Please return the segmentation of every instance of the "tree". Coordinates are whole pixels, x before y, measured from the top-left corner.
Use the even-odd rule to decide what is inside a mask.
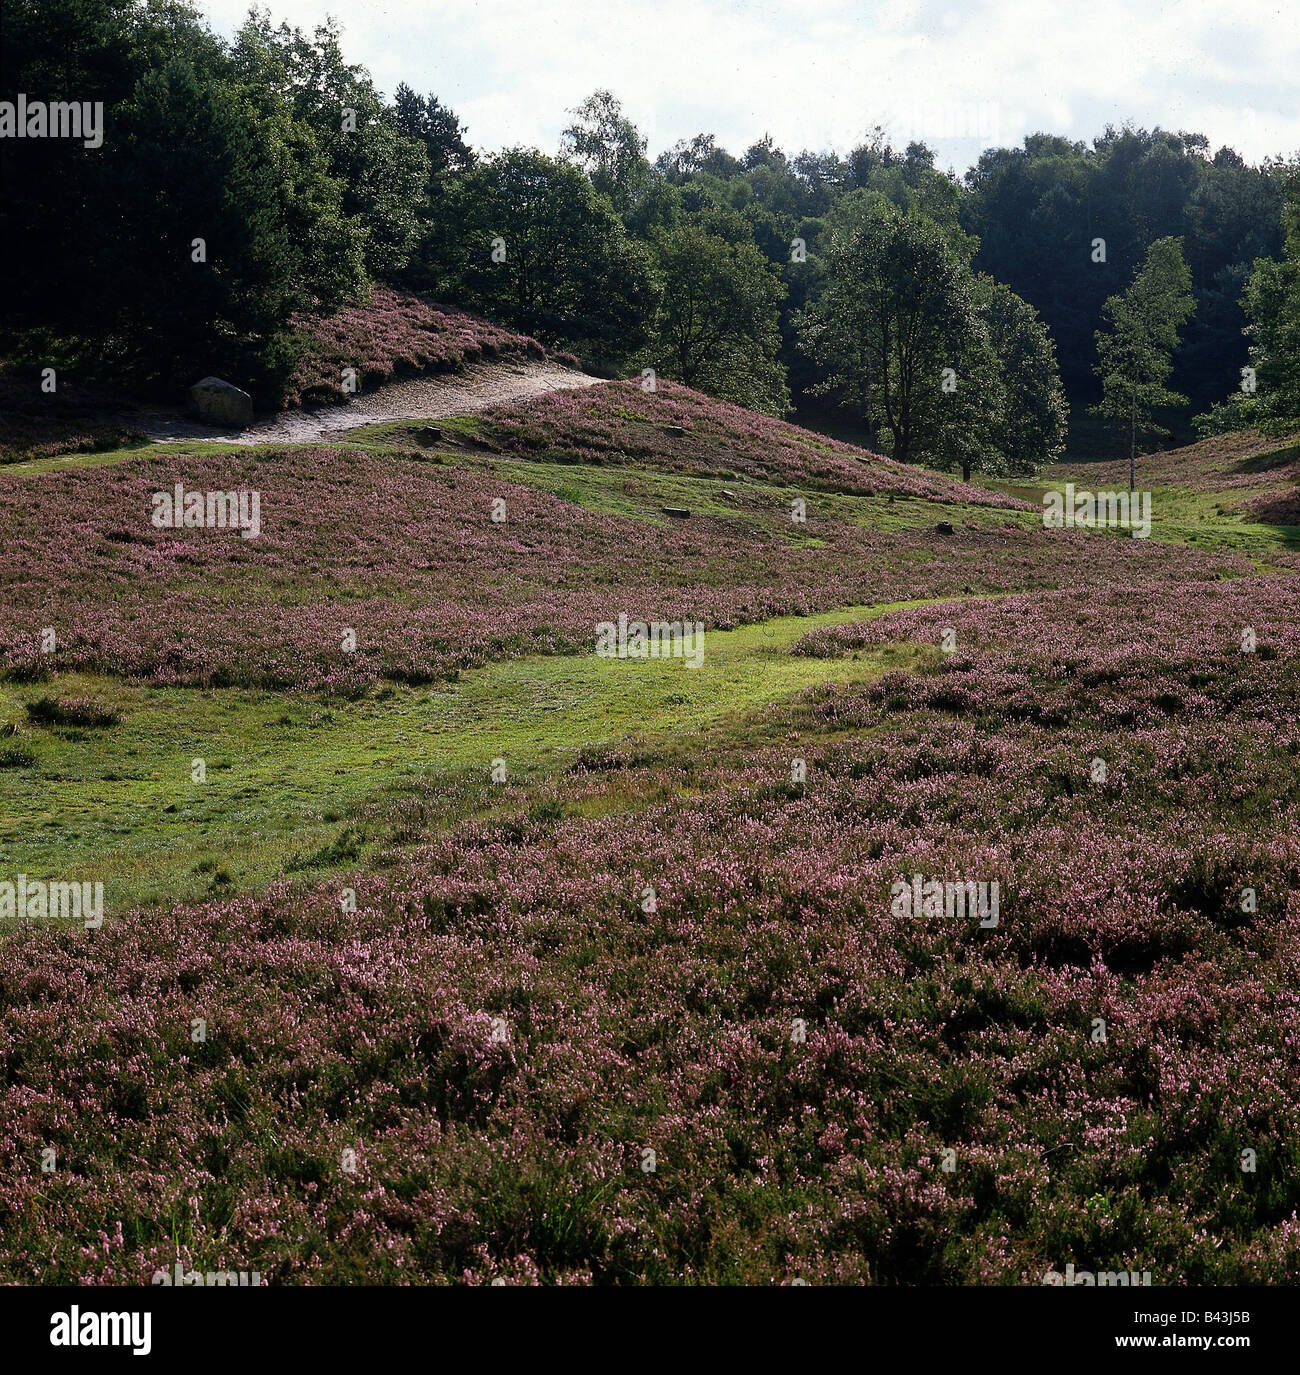
[[[657,294],[648,359],[658,373],[723,399],[777,416],[790,409],[785,373],[778,357],[780,347],[779,310],[786,290],[762,253],[735,231],[730,238],[718,230],[720,217],[699,216],[671,230],[657,230],[652,238]]]
[[[405,135],[396,112],[384,104],[365,68],[344,61],[336,20],[317,26],[311,37],[285,23],[273,29],[268,13],[253,10],[239,31],[231,53],[236,70],[267,112],[287,105],[294,118],[309,126],[326,157],[329,174],[342,184],[344,214],[355,220],[364,233],[366,265],[372,276],[391,276],[406,266],[421,233],[419,210],[427,190],[431,169],[423,140]]]
[[[1290,422],[1300,418],[1300,164],[1293,164],[1280,173],[1285,190],[1282,218],[1285,234],[1284,254],[1280,260],[1262,260],[1256,263],[1248,283],[1244,304],[1249,322],[1250,357],[1257,376],[1263,419]]]
[[[432,197],[440,192],[447,177],[467,170],[474,165],[475,156],[464,137],[467,132],[455,114],[432,94],[422,98],[408,85],[402,81],[397,87],[394,98],[394,112],[397,125],[403,135],[424,145],[430,169],[429,183],[426,194]]]
[[[947,369],[941,375],[934,428],[925,450],[916,455],[929,466],[946,471],[960,470],[964,481],[969,482],[973,471],[995,472],[1002,469],[1002,456],[995,448],[997,428],[1004,422],[1007,404],[1006,379],[993,345],[985,313],[977,302],[959,333],[955,333],[947,358]]]
[[[611,367],[643,345],[652,301],[651,279],[645,249],[631,240],[607,200],[597,194],[579,168],[536,151],[516,148],[487,159],[452,183],[439,211],[443,239],[449,245],[448,284],[454,298],[512,324],[547,343],[572,347],[587,354],[596,366]]]
[[[1241,384],[1227,400],[1217,404],[1193,422],[1201,435],[1254,426],[1280,431],[1291,428],[1300,420],[1300,164],[1278,164],[1273,170],[1284,191],[1281,220],[1286,234],[1281,258],[1257,258],[1245,283],[1241,301],[1248,322],[1243,332],[1249,344],[1248,366],[1242,369]]]
[[[607,197],[620,217],[626,220],[647,189],[651,174],[650,163],[645,159],[646,142],[632,122],[623,115],[620,102],[607,89],[597,91],[569,113],[575,117],[575,122],[563,131],[561,154],[583,169],[597,192]]]
[[[0,230],[15,237],[24,267],[6,290],[6,350],[13,356],[65,357],[83,376],[97,372],[169,389],[215,371],[270,402],[293,362],[290,317],[298,310],[329,309],[365,287],[362,228],[342,209],[343,192],[312,129],[296,117],[286,97],[248,80],[227,49],[185,5],[142,6],[125,0],[8,0],[0,55],[5,90],[76,90],[79,99],[104,102],[107,119],[103,146],[92,151],[71,140],[0,141]]]
[[[699,174],[713,176],[725,180],[742,171],[739,161],[717,145],[715,135],[702,133],[689,140],[680,140],[657,158],[655,168],[670,181],[679,184]]]
[[[99,259],[114,280],[117,299],[114,333],[124,341],[118,360],[145,381],[182,382],[214,370],[265,395],[291,366],[287,333],[289,317],[299,310],[331,309],[365,289],[362,231],[342,214],[340,188],[330,176],[309,131],[293,121],[286,110],[257,111],[254,94],[231,82],[201,81],[189,65],[175,61],[144,75],[119,116],[114,152],[119,190],[118,221]],[[170,191],[158,198],[152,189],[161,183]]]
[[[825,261],[825,284],[819,298],[802,314],[799,327],[804,347],[827,373],[815,391],[839,395],[864,414],[874,438],[877,425],[889,431],[891,455],[902,462],[940,449],[940,432],[957,407],[943,405],[953,394],[948,369],[955,374],[978,332],[970,275],[936,225],[919,214],[903,212],[879,195],[856,216],[851,230],[832,231]]]
[[[1220,395],[1246,358],[1241,297],[1254,260],[1278,253],[1279,186],[1267,167],[1250,167],[1228,148],[1209,158],[1207,141],[1199,134],[1109,128],[1091,145],[1043,134],[1029,135],[1021,148],[988,149],[967,177],[961,212],[963,226],[981,239],[975,267],[1004,282],[1039,311],[1056,342],[1064,384],[1074,405],[1096,402],[1093,339],[1105,300],[1123,289],[1156,238],[1182,236],[1197,309],[1174,356],[1171,385],[1201,405]]]
[[[982,286],[985,294],[981,309],[997,364],[1002,403],[990,426],[988,441],[1000,475],[1025,475],[1034,473],[1040,466],[1056,461],[1063,452],[1068,428],[1068,405],[1060,376],[1053,340],[1035,309],[1004,285],[983,277]]]
[[[67,92],[67,99],[102,103],[105,113],[104,143],[95,150],[74,139],[0,139],[0,241],[23,269],[7,275],[0,343],[11,357],[24,353],[28,338],[41,357],[66,348],[88,361],[115,330],[123,296],[101,249],[112,251],[118,226],[129,221],[126,203],[137,204],[142,215],[154,214],[159,197],[155,185],[127,185],[112,132],[115,112],[126,108],[143,76],[171,60],[190,68],[200,81],[226,74],[226,56],[222,44],[202,26],[197,15],[179,6],[142,8],[132,0],[5,0],[0,25],[0,90],[7,101],[17,93]]]
[[[1003,285],[981,275],[970,282],[975,312],[951,347],[951,372],[941,389],[940,421],[929,451],[921,456],[928,466],[961,471],[964,482],[976,471],[998,476],[1032,475],[1042,464],[1054,461],[1064,449],[1068,411],[1051,340],[1033,308]]]
[[[1262,260],[1257,264],[1247,286],[1245,305],[1249,321],[1250,357],[1260,394],[1260,418],[1293,421],[1300,417],[1300,216],[1295,205],[1290,208],[1293,226],[1288,235],[1286,256],[1280,261]]]
[[[1166,237],[1153,242],[1126,292],[1107,298],[1102,311],[1111,328],[1095,332],[1098,357],[1095,371],[1102,384],[1102,399],[1092,412],[1116,423],[1127,423],[1130,430],[1130,488],[1138,433],[1167,434],[1153,419],[1156,408],[1184,403],[1187,398],[1167,388],[1173,353],[1179,342],[1179,329],[1194,312],[1190,273],[1184,258],[1181,239]]]

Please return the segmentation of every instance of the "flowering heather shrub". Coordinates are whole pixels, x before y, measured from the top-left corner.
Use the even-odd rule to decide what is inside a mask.
[[[142,456],[114,466],[0,481],[0,671],[25,679],[77,667],[169,684],[318,688],[354,694],[381,677],[419,683],[512,654],[590,651],[596,624],[625,612],[633,619],[702,620],[709,629],[863,603],[1118,580],[1205,578],[1252,571],[1245,558],[1035,528],[961,529],[949,537],[925,529],[898,535],[816,515],[820,544],[787,542],[731,520],[701,517],[667,527],[593,511],[494,476],[490,467],[440,467],[393,455],[297,447],[278,452]],[[151,494],[181,481],[192,491],[260,491],[261,532],[255,540],[217,529],[157,529],[150,524]],[[58,651],[40,653],[40,630],[56,627]],[[508,522],[492,523],[491,502],[500,495],[507,500]],[[340,648],[347,628],[357,630],[356,653]]]
[[[594,750],[503,818],[468,823],[355,879],[357,912],[340,910],[339,882],[123,918],[95,933],[22,929],[0,949],[0,1279],[140,1283],[176,1257],[198,1268],[256,1267],[273,1282],[836,1282],[1035,1283],[1064,1257],[1102,1269],[1151,1269],[1155,1284],[1293,1282],[1300,1260],[1300,809],[1296,587],[1281,578],[1221,582],[1168,593],[1051,594],[902,613],[873,622],[861,643],[935,639],[951,623],[961,648],[927,673],[815,690],[769,714],[756,747],[727,738],[638,747],[614,761]],[[889,885],[914,872],[1000,880],[1000,925],[894,914]],[[1063,710],[1042,720],[1015,703],[1027,681]],[[1237,650],[1244,617],[1273,655]],[[1090,759],[1109,760],[1108,782],[1089,782]],[[807,758],[807,782],[791,784],[790,758]],[[45,1147],[57,1150],[57,1174],[39,1172]],[[1236,901],[1243,885],[1259,894],[1252,914]],[[1179,682],[1181,711],[1159,700]]]
[[[1254,629],[1260,659],[1295,652],[1295,615],[1300,606],[1300,590],[1292,578],[1233,578],[1221,583],[1180,583],[1176,597],[1152,595],[1151,589],[1102,584],[1041,595],[1020,595],[900,611],[874,620],[814,630],[793,645],[791,653],[831,657],[902,639],[939,646],[943,629],[955,629],[957,650],[950,663],[964,672],[970,650],[995,650],[1006,658],[1007,672],[1021,673],[1048,690],[1064,681],[1094,694],[1099,685],[1118,684],[1117,692],[1130,700],[1149,686],[1152,669],[1185,677],[1184,690],[1212,682],[1212,667],[1239,664],[1244,627]],[[1112,632],[1117,621],[1125,627],[1122,636]]]
[[[627,464],[648,461],[659,467],[695,475],[727,478],[742,476],[814,489],[868,495],[894,495],[1025,509],[1028,503],[920,469],[710,397],[671,381],[658,381],[655,393],[643,392],[639,383],[621,380],[575,391],[555,391],[502,410],[484,412],[485,429],[509,452],[556,462]],[[665,436],[663,425],[680,425],[688,432],[682,437]]]
[[[343,401],[348,395],[342,387],[341,369],[355,368],[359,387],[369,388],[410,372],[458,369],[468,363],[500,357],[545,358],[545,350],[535,340],[492,324],[455,307],[433,305],[414,295],[375,283],[368,303],[347,307],[332,316],[298,316],[292,321],[306,350],[289,383],[283,407],[310,401]]]
[[[145,438],[132,424],[128,406],[123,405],[120,397],[110,391],[60,380],[57,392],[43,394],[37,374],[20,375],[0,369],[0,465],[61,454],[117,448]]]

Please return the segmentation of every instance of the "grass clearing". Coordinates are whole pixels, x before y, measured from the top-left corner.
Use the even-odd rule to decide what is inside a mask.
[[[861,679],[910,660],[911,651],[892,651],[829,664],[789,655],[789,647],[810,629],[880,616],[905,604],[881,604],[706,633],[703,665],[695,671],[679,660],[619,661],[589,655],[521,658],[466,672],[457,683],[415,689],[386,686],[358,702],[232,689],[201,690],[137,686],[94,675],[66,674],[57,679],[58,696],[89,698],[121,719],[107,730],[36,724],[27,709],[52,694],[50,684],[0,683],[0,730],[14,729],[5,744],[16,758],[0,775],[0,871],[104,880],[109,913],[142,903],[184,901],[261,887],[285,867],[309,867],[318,874],[355,862],[355,854],[336,850],[339,835],[357,829],[366,806],[403,793],[443,792],[484,811],[493,807],[492,759],[505,758],[511,781],[536,780],[564,769],[584,746],[676,739],[717,726],[741,731],[748,716],[815,683]],[[192,782],[193,763],[203,759],[206,781]]]

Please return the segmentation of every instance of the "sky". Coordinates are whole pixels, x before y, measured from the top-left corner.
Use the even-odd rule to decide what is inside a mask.
[[[456,0],[265,0],[273,18],[308,30],[332,13],[341,23],[346,57],[364,64],[389,98],[400,80],[452,107],[480,152],[523,144],[555,153],[570,110],[597,88],[610,88],[647,139],[651,158],[678,140],[709,131],[736,156],[767,133],[790,155],[805,148],[845,153],[879,123],[897,148],[919,138],[938,151],[940,165],[964,172],[986,147],[1018,145],[1027,133],[1051,131],[1082,142],[1123,123],[1205,133],[1213,149],[1229,144],[1251,162],[1300,150],[1300,0],[1235,6],[1224,0],[1078,0],[748,0]],[[211,27],[229,37],[247,12],[248,0],[197,0]]]

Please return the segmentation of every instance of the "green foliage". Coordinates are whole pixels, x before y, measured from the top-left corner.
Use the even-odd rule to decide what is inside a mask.
[[[1006,287],[970,272],[963,238],[955,239],[915,204],[904,211],[879,191],[857,191],[844,199],[825,223],[829,244],[822,264],[825,276],[812,305],[799,318],[804,347],[824,371],[813,391],[840,395],[888,432],[892,456],[970,475],[974,470],[1002,476],[1030,473],[1059,456],[1064,444],[1067,412],[1051,339],[1034,309]]]
[[[944,370],[966,362],[977,371],[984,344],[974,342],[978,331],[970,274],[949,247],[937,225],[915,212],[903,213],[879,193],[852,218],[849,229],[831,230],[824,291],[800,318],[803,346],[827,373],[817,391],[840,396],[876,426],[888,430],[891,456],[902,461],[941,451],[941,432],[956,408],[944,404],[956,393],[943,391]]]
[[[1126,292],[1107,299],[1102,312],[1111,329],[1096,331],[1098,358],[1095,370],[1102,384],[1102,400],[1092,411],[1117,425],[1131,428],[1135,436],[1167,433],[1154,420],[1155,409],[1183,403],[1186,398],[1167,387],[1180,329],[1196,308],[1191,292],[1191,276],[1183,254],[1181,239],[1163,238],[1152,244]]]
[[[1090,145],[1044,134],[984,154],[962,183],[919,141],[898,152],[878,127],[847,154],[784,151],[765,135],[735,157],[706,132],[675,144],[650,165],[645,140],[611,92],[600,88],[573,110],[558,163],[517,149],[478,165],[459,119],[436,98],[401,84],[389,105],[364,68],[346,61],[334,21],[304,32],[255,9],[228,44],[183,0],[7,0],[0,73],[5,91],[64,89],[106,107],[106,146],[87,150],[74,140],[0,142],[0,227],[24,265],[8,284],[0,347],[13,361],[139,381],[170,393],[213,371],[276,403],[298,356],[290,317],[364,299],[368,279],[395,282],[486,313],[581,353],[598,370],[624,369],[648,341],[669,375],[694,374],[716,393],[779,412],[794,394],[838,393],[892,432],[882,404],[868,406],[864,387],[907,396],[893,444],[943,466],[1024,472],[1057,451],[1063,400],[1053,382],[1052,339],[1065,386],[1077,403],[1096,401],[1091,341],[1107,299],[1118,295],[1155,241],[1178,237],[1185,245],[1196,314],[1172,351],[1165,395],[1209,404],[1235,384],[1248,355],[1260,388],[1214,407],[1201,425],[1281,424],[1300,413],[1300,249],[1293,165],[1252,166],[1197,134],[1110,128]],[[830,244],[874,233],[882,203],[937,232],[971,303],[950,312],[944,362],[963,379],[944,407],[916,390],[916,377],[850,383],[851,324],[830,322]],[[683,359],[690,303],[712,292],[727,306],[710,333],[728,338],[729,362]],[[690,225],[718,239],[681,284],[664,293],[664,263]],[[1006,285],[1037,317],[973,286],[972,267]],[[773,348],[768,297],[756,260],[780,283]],[[112,226],[87,253],[85,225]],[[507,261],[493,264],[487,243],[504,238]],[[799,348],[799,319],[821,343]],[[761,323],[747,336],[736,323],[748,313]],[[194,239],[206,242],[206,261],[191,258]]]
[[[1173,387],[1203,405],[1234,385],[1246,356],[1240,295],[1254,259],[1277,252],[1280,187],[1270,167],[1249,167],[1230,149],[1222,148],[1211,157],[1204,136],[1128,128],[1108,130],[1091,145],[1046,135],[1029,136],[1021,147],[988,149],[968,175],[961,210],[962,225],[981,240],[975,266],[1005,283],[1039,310],[1057,346],[1064,383],[1074,405],[1096,401],[1092,340],[1106,298],[1123,290],[1156,238],[1182,237],[1198,310],[1174,356]],[[1104,240],[1104,260],[1093,243]]]
[[[983,277],[980,282],[987,293],[982,309],[992,351],[998,361],[1003,404],[990,426],[988,440],[997,460],[984,469],[1001,476],[1028,475],[1059,458],[1064,448],[1068,423],[1068,405],[1060,377],[1053,340],[1035,309],[1004,285]]]
[[[454,181],[438,210],[443,242],[446,246],[445,282],[457,298],[548,343],[578,350],[597,367],[613,367],[645,342],[644,324],[651,304],[651,278],[645,250],[630,238],[607,200],[596,193],[579,168],[536,151],[513,149],[491,158]]]
[[[647,192],[651,177],[651,168],[645,157],[646,142],[632,122],[623,115],[620,103],[608,90],[598,90],[570,112],[576,121],[564,130],[562,155],[583,169],[595,190],[606,197],[624,221]]]
[[[431,176],[425,192],[431,197],[439,192],[447,176],[467,170],[477,161],[473,151],[465,141],[466,130],[452,111],[441,103],[433,93],[422,98],[403,81],[397,87],[394,97],[394,113],[398,128],[408,138],[419,141],[424,145]]]
[[[1292,423],[1300,419],[1300,165],[1294,165],[1285,173],[1286,199],[1284,203],[1285,252],[1281,261],[1261,260],[1256,263],[1246,289],[1244,304],[1249,321],[1250,359],[1255,371],[1259,402],[1259,421]]]
[[[407,137],[395,112],[384,105],[365,68],[345,63],[336,20],[318,26],[311,37],[284,24],[274,29],[267,13],[253,11],[239,32],[231,54],[236,71],[249,86],[277,105],[288,107],[294,119],[310,128],[326,160],[329,175],[342,186],[342,211],[363,233],[366,269],[373,275],[391,274],[405,265],[416,242],[419,226],[417,210],[426,189],[431,169],[423,138]]]
[[[653,237],[657,302],[647,358],[658,373],[713,395],[775,416],[789,410],[789,394],[778,354],[780,346],[779,306],[787,291],[763,255],[743,234],[744,225],[737,217],[705,213],[671,230],[657,230]]]
[[[131,101],[121,112],[113,153],[127,200],[124,227],[104,249],[116,297],[113,324],[130,351],[124,360],[133,374],[151,382],[183,384],[215,371],[256,391],[274,390],[295,361],[285,324],[296,309],[333,307],[364,287],[361,232],[344,218],[339,191],[310,132],[294,122],[283,108],[257,109],[257,96],[233,82],[200,81],[193,69],[177,61],[142,76]],[[161,181],[172,193],[159,201],[154,189]]]
[[[910,211],[927,218],[939,227],[952,253],[967,265],[971,262],[979,246],[979,239],[964,230],[960,222],[961,190],[959,185],[930,166],[914,162],[910,167],[894,159],[872,169],[863,184],[845,193],[825,219],[832,231],[850,232],[860,223],[870,219],[871,207],[882,197],[904,212]]]
[[[366,290],[366,267],[381,271],[400,262],[413,222],[409,208],[426,177],[424,150],[402,138],[361,70],[344,66],[333,30],[319,30],[313,42],[254,15],[230,48],[209,32],[188,5],[142,6],[110,0],[35,5],[19,0],[6,6],[3,83],[6,90],[74,89],[81,99],[104,102],[107,127],[99,150],[62,140],[33,144],[8,140],[0,151],[6,195],[0,208],[6,237],[19,245],[25,268],[11,295],[4,344],[15,359],[56,359],[81,371],[126,378],[173,393],[211,371],[248,388],[263,404],[274,404],[297,357],[289,319],[298,310],[328,310]],[[346,143],[338,107],[351,100],[358,108],[360,136]],[[83,239],[88,225],[107,228],[90,254]]]

